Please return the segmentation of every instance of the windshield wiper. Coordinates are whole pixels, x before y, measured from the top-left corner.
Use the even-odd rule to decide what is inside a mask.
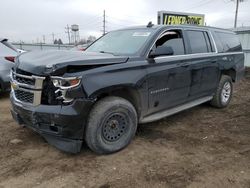
[[[111,52],[103,51],[99,51],[99,53],[105,53],[110,54],[115,56],[115,54]]]

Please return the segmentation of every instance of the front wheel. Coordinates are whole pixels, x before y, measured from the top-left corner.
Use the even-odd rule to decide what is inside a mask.
[[[112,153],[120,150],[127,146],[135,135],[137,127],[137,114],[135,109],[131,103],[123,98],[111,96],[112,97],[107,97],[102,99],[95,104],[90,113],[85,133],[85,138],[86,142],[90,149],[97,153],[104,154]]]
[[[215,107],[219,108],[223,108],[227,106],[230,102],[232,97],[233,90],[233,86],[231,77],[230,77],[226,75],[222,75],[218,86],[212,100],[211,100],[210,104]]]

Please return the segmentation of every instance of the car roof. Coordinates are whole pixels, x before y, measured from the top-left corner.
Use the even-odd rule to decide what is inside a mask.
[[[190,29],[197,29],[214,30],[228,32],[235,33],[232,30],[221,28],[209,26],[190,25],[186,25],[182,24],[184,25],[153,25],[152,27],[148,27],[144,25],[145,26],[135,26],[121,29],[121,30],[130,29],[146,29],[159,30],[164,29],[171,28],[175,29],[173,28],[179,29],[177,28]]]

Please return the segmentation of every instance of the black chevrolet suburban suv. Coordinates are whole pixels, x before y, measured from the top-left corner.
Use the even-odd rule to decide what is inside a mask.
[[[91,45],[84,52],[72,51],[44,51],[30,52],[20,55],[16,59],[15,66],[11,72],[11,83],[12,89],[10,97],[12,105],[11,113],[13,117],[19,124],[29,127],[43,136],[47,142],[64,151],[74,153],[80,152],[82,144],[85,141],[90,149],[98,153],[104,154],[116,152],[127,146],[135,135],[138,123],[152,122],[208,101],[213,106],[220,108],[226,107],[232,98],[233,84],[242,78],[244,74],[244,56],[241,45],[236,34],[231,31],[212,27],[148,25],[144,27],[135,27],[109,32]]]

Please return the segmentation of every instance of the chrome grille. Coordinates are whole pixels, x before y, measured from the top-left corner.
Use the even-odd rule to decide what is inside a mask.
[[[34,98],[34,94],[32,93],[20,90],[14,90],[15,96],[18,100],[28,103],[33,103]]]
[[[16,100],[22,103],[23,103],[35,106],[40,104],[41,102],[41,95],[43,87],[43,81],[45,78],[46,77],[42,77],[33,75],[29,75],[19,74],[13,71],[11,71],[11,85],[12,93],[15,99]]]
[[[16,77],[15,77],[17,82],[30,85],[35,85],[35,79],[29,79],[21,77],[16,75]]]

